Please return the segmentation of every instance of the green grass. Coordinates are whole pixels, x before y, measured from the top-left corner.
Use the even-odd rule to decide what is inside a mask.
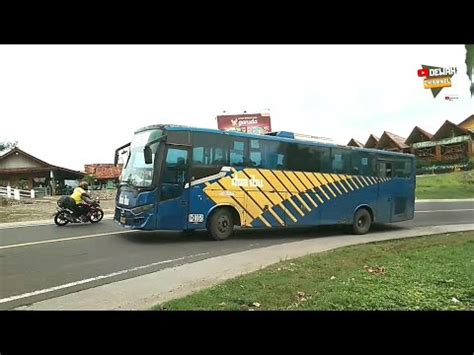
[[[293,310],[474,310],[474,232],[465,232],[422,237],[352,246],[281,262],[256,272],[233,279],[208,289],[153,307],[156,310]]]
[[[467,172],[460,172],[443,174],[432,176],[425,176],[417,177],[416,188],[416,199],[445,199],[468,198],[474,198],[474,171],[469,171]]]

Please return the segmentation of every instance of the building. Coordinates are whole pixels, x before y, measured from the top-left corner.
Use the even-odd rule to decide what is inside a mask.
[[[85,175],[91,175],[95,177],[95,184],[94,188],[113,187],[118,183],[122,171],[123,165],[119,163],[116,167],[114,164],[89,164],[85,165]]]
[[[363,147],[370,148],[408,153],[416,155],[418,159],[418,166],[440,166],[448,170],[454,167],[466,167],[469,161],[474,159],[474,115],[471,115],[457,125],[449,120],[445,121],[434,134],[428,132],[417,126],[416,125],[406,139],[390,132],[385,131],[380,139],[371,134]],[[353,138],[348,142],[348,146],[358,146],[359,142]]]
[[[413,137],[408,141],[411,153],[428,163],[443,163],[448,164],[465,163],[474,157],[474,114],[459,124],[446,120],[437,131],[431,138],[429,133],[422,134],[420,129],[416,127],[410,136]]]
[[[16,147],[0,153],[0,186],[10,186],[22,189],[45,188],[48,194],[52,194],[61,193],[65,185],[65,180],[76,180],[84,178],[84,173],[50,164],[31,155]]]

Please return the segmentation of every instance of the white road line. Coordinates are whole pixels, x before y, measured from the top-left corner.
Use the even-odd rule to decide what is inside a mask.
[[[451,212],[468,211],[474,211],[474,209],[452,209],[450,210],[438,210],[420,211],[415,211],[415,213],[422,213],[439,212]]]
[[[98,280],[124,274],[135,271],[158,265],[186,259],[191,258],[197,256],[201,256],[209,254],[208,252],[198,254],[186,256],[175,259],[166,260],[128,269],[112,273],[106,275],[102,275],[92,278],[90,278],[66,284],[45,289],[35,291],[19,295],[6,298],[0,299],[0,303],[5,303],[16,300],[50,292],[62,289],[69,288],[74,286],[92,282]]]
[[[110,235],[117,234],[122,234],[126,233],[137,232],[137,230],[127,230],[125,231],[110,232],[97,234],[82,236],[65,238],[48,240],[39,241],[35,242],[31,242],[1,246],[0,245],[0,250],[5,249],[20,247],[27,246],[52,243],[67,241],[83,239],[92,238]]]

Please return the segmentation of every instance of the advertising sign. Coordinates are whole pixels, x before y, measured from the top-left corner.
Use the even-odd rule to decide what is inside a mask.
[[[263,134],[271,132],[271,122],[270,115],[267,113],[252,114],[230,115],[221,115],[217,116],[218,129],[226,131],[234,131],[255,134]]]

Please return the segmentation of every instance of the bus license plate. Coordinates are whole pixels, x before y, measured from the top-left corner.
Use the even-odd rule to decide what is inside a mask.
[[[120,217],[120,223],[125,224],[126,222],[125,217]]]

